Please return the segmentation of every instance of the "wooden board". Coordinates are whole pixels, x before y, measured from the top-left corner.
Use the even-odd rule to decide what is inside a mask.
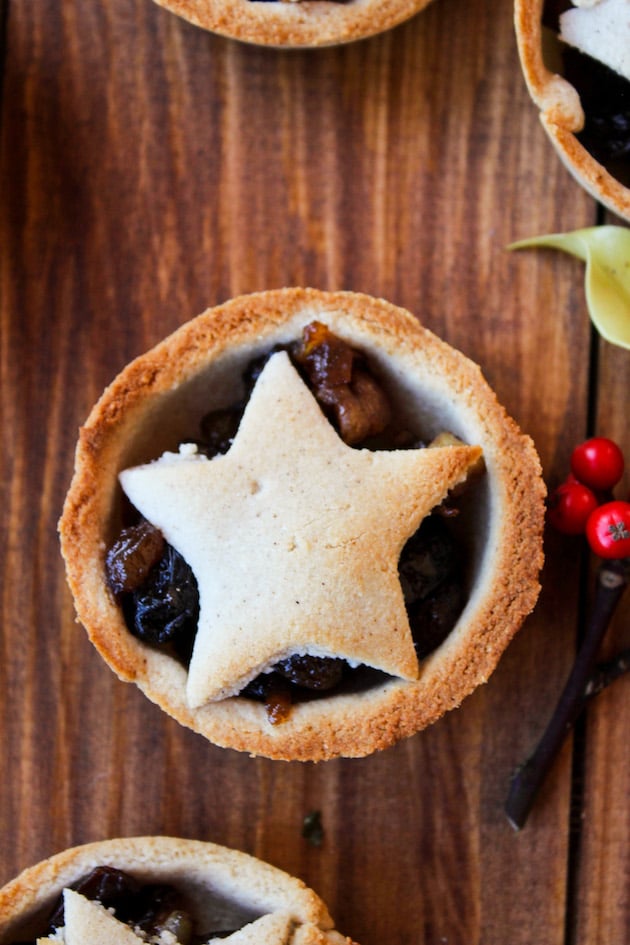
[[[502,813],[510,772],[535,746],[572,662],[580,608],[580,545],[550,535],[541,601],[488,684],[433,728],[374,758],[313,765],[275,763],[220,750],[183,729],[109,672],[75,623],[58,548],[56,524],[71,474],[76,430],[101,390],[125,363],[204,308],[241,292],[292,284],[366,291],[408,307],[432,329],[479,362],[506,407],[536,442],[550,484],[564,477],[572,444],[587,432],[590,399],[597,394],[596,428],[630,447],[625,408],[629,379],[627,354],[601,345],[597,375],[590,368],[591,337],[578,262],[554,253],[506,252],[511,239],[593,224],[597,209],[556,161],[523,85],[513,37],[510,5],[483,0],[437,0],[421,15],[389,33],[349,47],[309,52],[281,52],[242,46],[195,29],[146,0],[111,0],[106,4],[43,1],[6,5],[0,199],[3,543],[0,684],[0,882],[60,848],[98,838],[137,833],[164,833],[208,839],[246,850],[299,875],[325,898],[340,929],[364,945],[478,942],[487,945],[561,945],[569,928],[577,945],[619,945],[630,938],[628,903],[628,687],[623,680],[593,703],[580,747],[581,784],[572,777],[572,744],[568,742],[524,831],[515,835]],[[301,835],[303,817],[320,809],[326,836],[322,847],[311,847]],[[572,791],[578,786],[585,816],[570,818]],[[628,611],[613,630],[622,645]]]

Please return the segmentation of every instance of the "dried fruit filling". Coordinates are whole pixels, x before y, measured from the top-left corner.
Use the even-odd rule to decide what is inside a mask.
[[[199,612],[199,599],[196,578],[187,563],[151,524],[141,519],[123,530],[106,555],[107,583],[121,604],[129,631],[148,644],[165,648],[188,666],[193,647]],[[375,449],[419,448],[425,445],[407,431],[395,428],[389,396],[362,354],[317,321],[304,328],[302,339],[286,349],[320,406],[345,443],[351,446]],[[465,603],[465,585],[462,555],[447,520],[458,511],[449,500],[428,517],[405,545],[399,561],[400,578],[417,655],[423,659],[445,639],[453,627]],[[295,654],[277,663],[271,672],[261,674],[244,688],[240,695],[264,702],[272,724],[286,719],[293,702],[336,690],[343,684],[348,687],[368,685],[377,672],[364,666],[352,668],[342,659]],[[271,352],[250,363],[244,373],[245,398],[234,405],[208,413],[202,418],[197,449],[210,458],[229,450],[250,393]]]
[[[236,930],[213,930],[201,936],[195,934],[194,922],[186,899],[176,887],[170,884],[142,883],[129,873],[111,866],[98,866],[75,882],[69,887],[90,901],[97,902],[112,912],[117,919],[131,927],[137,936],[147,942],[175,942],[179,945],[194,945],[210,938],[225,937]],[[53,938],[63,943],[58,931],[64,927],[64,901],[62,893],[53,905],[50,913],[43,923],[37,938]],[[13,945],[35,945],[35,940],[13,942]]]

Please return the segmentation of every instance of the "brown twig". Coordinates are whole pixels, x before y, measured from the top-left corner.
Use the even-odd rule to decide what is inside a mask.
[[[599,570],[593,607],[584,637],[571,672],[552,718],[534,753],[513,775],[505,808],[506,816],[517,831],[524,826],[538,792],[565,738],[586,702],[585,695],[594,670],[597,651],[617,605],[630,579],[630,559],[615,559],[603,562]]]
[[[596,667],[587,684],[584,694],[585,699],[589,699],[599,693],[614,682],[624,674],[630,671],[630,649],[624,649],[618,653],[615,657],[597,666]]]

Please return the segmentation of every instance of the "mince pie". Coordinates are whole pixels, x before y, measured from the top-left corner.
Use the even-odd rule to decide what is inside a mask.
[[[197,317],[126,368],[103,394],[80,434],[74,476],[60,524],[62,548],[78,615],[98,650],[121,679],[132,681],[172,716],[218,744],[274,758],[308,760],[369,754],[429,725],[486,679],[538,596],[544,494],[536,451],[500,406],[475,365],[419,325],[409,312],[360,294],[287,289],[242,296]]]
[[[69,849],[23,871],[19,876],[0,890],[0,944],[5,945],[68,945],[199,945],[225,943],[232,945],[354,945],[336,931],[325,904],[305,883],[251,856],[210,843],[166,837],[137,837],[97,842]]]
[[[281,48],[292,47],[318,47],[345,43],[371,36],[389,29],[408,19],[426,6],[430,0],[156,0],[160,5],[200,27],[242,41]]]
[[[623,0],[515,0],[515,25],[521,62],[530,94],[541,111],[541,121],[562,160],[573,175],[594,198],[625,219],[630,220],[630,2]]]

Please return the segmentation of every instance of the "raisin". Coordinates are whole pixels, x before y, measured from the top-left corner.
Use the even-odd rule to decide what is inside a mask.
[[[427,597],[412,604],[407,610],[416,653],[419,659],[423,659],[443,642],[452,630],[464,606],[465,598],[462,582],[456,578],[449,578],[442,583]]]
[[[245,388],[246,396],[244,400],[227,407],[211,411],[204,415],[200,423],[201,439],[199,445],[200,451],[210,458],[228,451],[237,432],[249,396],[264,367],[271,356],[278,351],[283,350],[283,346],[277,345],[268,351],[249,362],[244,371],[242,377]]]
[[[294,698],[298,696],[295,690],[303,692],[307,690],[313,693],[327,691],[335,687],[340,683],[345,671],[346,665],[344,660],[326,657],[304,656],[295,655],[275,664],[272,672],[259,674],[241,691],[240,696],[264,702],[268,720],[273,725],[279,724],[289,717]]]
[[[126,915],[134,898],[140,893],[140,885],[133,877],[121,870],[113,867],[99,866],[74,883],[71,888],[90,900],[98,900],[104,907],[113,909],[119,915]],[[64,925],[63,896],[60,896],[53,909],[49,922],[49,931]]]
[[[278,724],[288,719],[293,701],[289,682],[279,674],[272,671],[268,673],[261,673],[247,684],[240,693],[241,696],[265,703],[267,717],[271,724]]]
[[[130,626],[134,634],[146,642],[154,644],[174,643],[182,653],[191,652],[199,614],[199,598],[197,582],[191,569],[180,554],[171,546],[166,544],[165,553],[142,586],[130,595],[125,604]]]
[[[349,445],[357,445],[367,438],[377,436],[387,427],[391,416],[391,407],[387,396],[379,382],[368,369],[359,352],[333,333],[324,324],[314,322],[304,327],[302,342],[293,349],[294,358],[305,374],[311,390],[344,441]]]
[[[434,514],[423,521],[419,529],[408,541],[403,549],[399,564],[399,572],[414,644],[418,658],[422,659],[441,644],[455,625],[465,602],[460,553],[454,538],[439,514]]]
[[[123,919],[133,926],[142,930],[149,940],[168,930],[174,933],[179,945],[188,945],[192,935],[192,924],[190,916],[183,907],[182,897],[171,884],[147,884],[141,888],[138,895],[131,904],[131,909]]]
[[[185,911],[178,909],[174,909],[169,912],[163,912],[156,917],[155,923],[149,926],[146,930],[150,937],[150,941],[156,939],[161,939],[162,933],[166,932],[171,934],[178,945],[190,945],[193,937],[193,925],[190,915]]]
[[[303,329],[302,343],[295,350],[295,357],[299,364],[303,366],[310,382],[316,388],[332,388],[351,384],[355,353],[350,346],[321,323],[314,321]]]
[[[241,691],[239,695],[259,701],[265,701],[275,681],[273,673],[261,673],[247,684]]]
[[[389,404],[378,382],[365,370],[358,368],[354,371],[351,384],[330,388],[322,387],[318,389],[317,396],[321,404],[329,407],[332,411],[334,421],[341,437],[347,445],[356,445],[369,438],[377,436],[386,428],[391,414]]]
[[[424,598],[434,591],[443,580],[452,575],[459,566],[459,554],[455,540],[440,516],[434,515],[424,519],[420,527],[404,546],[399,563],[399,573],[405,601],[408,607],[415,602]]]
[[[268,721],[273,725],[280,724],[288,719],[290,715],[293,703],[293,699],[289,690],[281,687],[276,687],[270,691],[265,701],[265,707]]]
[[[199,445],[200,452],[211,458],[217,455],[226,453],[229,449],[238,429],[244,408],[243,404],[239,404],[231,407],[216,410],[206,413],[200,422],[201,438]]]
[[[320,691],[330,689],[339,684],[343,675],[345,660],[328,657],[320,657],[308,655],[294,655],[277,663],[274,667],[275,671],[295,685],[302,688]]]
[[[130,592],[140,587],[153,567],[159,562],[164,549],[165,543],[161,532],[147,521],[143,520],[139,524],[123,529],[118,538],[109,550],[106,557],[106,569],[108,584],[115,594]]]
[[[276,344],[269,350],[251,360],[247,365],[242,375],[242,379],[245,387],[246,394],[250,395],[259,377],[267,363],[273,354],[286,349],[286,345]]]

